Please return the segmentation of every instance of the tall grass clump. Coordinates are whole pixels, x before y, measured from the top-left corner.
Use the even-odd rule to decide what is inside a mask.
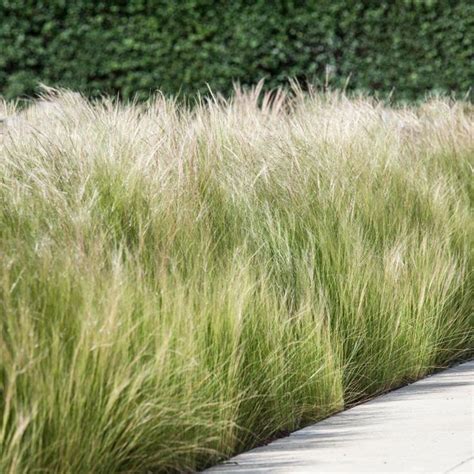
[[[258,87],[250,92],[239,91],[228,101],[218,97],[189,108],[159,95],[145,104],[125,104],[106,99],[93,103],[69,91],[50,91],[28,109],[18,110],[11,103],[0,103],[5,116],[0,137],[0,473],[42,473],[185,472],[199,469],[258,443],[321,418],[350,404],[417,378],[472,351],[473,223],[472,219],[474,135],[472,104],[433,98],[416,107],[393,108],[366,98],[351,98],[335,93],[261,94]]]

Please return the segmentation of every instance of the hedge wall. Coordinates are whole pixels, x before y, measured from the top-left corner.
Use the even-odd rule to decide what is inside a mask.
[[[466,93],[473,82],[474,2],[465,1],[433,0],[352,1],[332,0],[304,1],[182,0],[1,0],[0,8],[0,93],[9,98],[24,96],[33,93],[38,82],[81,90],[92,96],[106,92],[128,97],[146,97],[151,90],[159,89],[167,93],[205,92],[208,84],[214,89],[228,94],[235,80],[251,85],[265,77],[267,87],[285,84],[290,76],[301,80],[322,81],[326,70],[331,72],[333,86],[343,86],[350,74],[349,88],[387,93],[394,88],[396,98],[412,100],[431,90]]]

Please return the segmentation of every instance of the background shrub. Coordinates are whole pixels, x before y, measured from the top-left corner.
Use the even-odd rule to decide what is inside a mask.
[[[331,76],[331,85],[343,88],[350,75],[349,89],[370,90],[383,95],[393,91],[394,98],[411,100],[423,96],[429,91],[455,92],[464,96],[473,82],[472,56],[473,52],[474,6],[473,2],[440,0],[348,2],[344,0],[292,1],[148,0],[75,0],[2,0],[0,7],[0,93],[9,98],[33,94],[39,81],[51,85],[66,86],[95,96],[101,93],[119,94],[124,98],[148,96],[156,88],[171,94],[207,93],[208,87],[228,95],[234,80],[249,85],[264,77],[268,88],[285,84],[288,77],[325,83],[326,72]]]
[[[3,0],[0,7],[0,93],[11,99],[33,93],[39,81],[52,85],[71,87],[93,96],[102,93],[119,94],[126,98],[137,95],[144,99],[156,88],[171,94],[205,92],[210,88],[228,94],[234,80],[249,85],[264,77],[268,88],[285,84],[288,77],[323,82],[328,72],[333,86],[343,87],[350,75],[349,89],[373,90],[385,95],[393,90],[397,99],[414,99],[432,90],[465,94],[474,80],[470,61],[473,51],[474,4],[462,1],[374,1],[354,2],[325,0],[304,2],[282,1],[161,0],[68,1],[64,0]]]

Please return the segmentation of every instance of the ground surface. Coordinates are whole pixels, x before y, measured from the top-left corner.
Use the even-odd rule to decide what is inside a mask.
[[[473,473],[473,425],[474,361],[470,361],[397,390],[331,417],[321,422],[298,431],[287,437],[235,457],[226,463],[208,470],[214,473],[244,473],[273,472],[284,473],[321,472],[412,472]]]

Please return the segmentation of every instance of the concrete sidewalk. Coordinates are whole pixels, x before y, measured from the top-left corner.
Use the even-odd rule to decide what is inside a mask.
[[[208,473],[308,473],[345,472],[349,473],[388,472],[473,473],[473,421],[474,361],[470,361],[379,397],[329,418],[267,445],[239,455],[224,463],[209,469]]]

